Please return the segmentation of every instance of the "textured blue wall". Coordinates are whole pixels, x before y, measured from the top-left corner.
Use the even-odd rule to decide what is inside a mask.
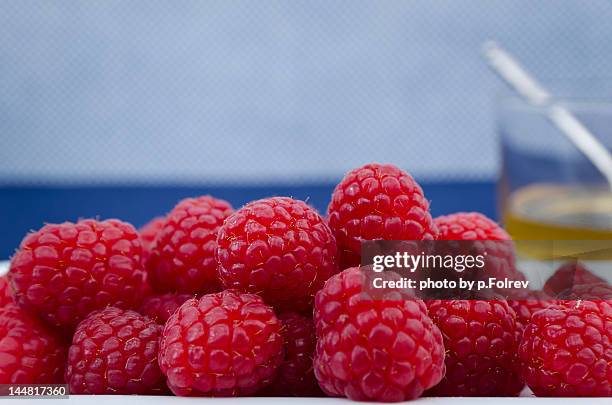
[[[494,178],[498,161],[492,102],[497,83],[479,58],[479,47],[484,40],[494,37],[518,55],[540,77],[549,78],[610,76],[612,69],[612,3],[608,0],[572,1],[566,0],[503,0],[364,1],[356,0],[219,1],[111,0],[105,1],[3,0],[0,4],[0,182],[18,184],[25,182],[187,182],[224,184],[278,181],[324,181],[336,178],[348,169],[371,160],[395,162],[422,178],[435,179]]]

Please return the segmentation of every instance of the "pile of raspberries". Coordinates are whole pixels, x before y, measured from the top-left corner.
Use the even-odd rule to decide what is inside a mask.
[[[550,278],[542,291],[526,291],[522,299],[466,300],[374,299],[362,288],[364,275],[360,270],[360,245],[363,240],[511,240],[506,231],[480,213],[458,213],[432,219],[423,190],[407,172],[389,164],[368,164],[349,172],[334,190],[326,218],[303,201],[281,196],[254,201],[235,211],[228,202],[209,196],[183,199],[164,217],[156,218],[138,231],[125,221],[84,219],[75,223],[49,224],[27,235],[12,258],[8,274],[0,279],[0,384],[67,384],[71,394],[125,394],[202,396],[331,396],[363,401],[396,402],[427,396],[517,396],[527,385],[536,396],[612,396],[612,299],[559,299],[558,294],[570,288],[605,289],[608,284],[577,263],[566,265]]]

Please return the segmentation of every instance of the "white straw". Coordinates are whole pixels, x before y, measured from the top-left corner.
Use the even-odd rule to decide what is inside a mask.
[[[483,47],[483,52],[491,68],[496,73],[518,93],[532,105],[546,108],[546,115],[550,122],[558,128],[593,164],[603,174],[612,190],[612,156],[608,150],[571,111],[561,104],[554,101],[550,93],[539,84],[519,63],[516,59],[494,42],[487,42]]]

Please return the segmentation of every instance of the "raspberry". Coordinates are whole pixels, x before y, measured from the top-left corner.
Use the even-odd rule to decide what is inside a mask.
[[[145,262],[150,254],[155,238],[162,229],[165,223],[165,217],[156,217],[144,225],[138,230],[140,235],[141,240],[143,249],[143,258]]]
[[[205,295],[199,299],[189,299],[166,322],[162,336],[159,360],[162,371],[168,378],[168,385],[177,396],[236,396],[253,394],[273,381],[275,373],[283,358],[283,342],[281,334],[281,324],[271,308],[265,304],[259,296],[252,294],[242,294],[234,290],[226,290],[220,293]]]
[[[491,240],[502,241],[511,240],[510,236],[496,223],[482,214],[475,212],[462,212],[458,213],[436,217],[434,220],[439,232],[438,240]]]
[[[284,341],[285,357],[278,370],[277,376],[273,383],[265,390],[265,394],[276,396],[314,397],[323,395],[314,376],[313,365],[313,357],[316,344],[315,327],[312,319],[291,311],[282,312],[279,316],[282,326],[282,334]]]
[[[563,305],[555,305],[535,313],[525,330],[519,352],[522,365],[522,372],[527,384],[537,396],[567,397],[572,396],[612,396],[612,301],[578,301],[566,301]]]
[[[428,316],[425,304],[420,299],[374,299],[362,288],[365,276],[358,267],[347,269],[329,279],[316,296],[314,313],[317,337],[317,343],[314,364],[315,374],[320,386],[327,395],[344,396],[354,400],[363,400],[393,402],[417,398],[427,389],[438,383],[444,375],[444,349],[441,333]]]
[[[246,205],[228,218],[219,232],[218,245],[219,275],[225,287],[260,294],[266,303],[281,309],[307,310],[311,308],[314,295],[328,278],[337,272],[336,255],[337,249],[334,237],[324,220],[316,211],[304,202],[285,197],[273,197],[252,202]]]
[[[409,174],[392,165],[372,163],[350,171],[336,187],[332,195],[332,199],[328,208],[329,224],[337,240],[339,251],[341,268],[360,265],[361,240],[428,240],[435,239],[437,232],[429,211],[429,204],[425,197],[421,188]]]
[[[524,384],[520,376],[517,352],[519,343],[516,326],[516,315],[505,300],[486,301],[482,300],[436,300],[428,302],[430,316],[442,332],[446,351],[446,374],[440,383],[429,392],[434,396],[518,396]]]
[[[523,281],[526,277],[515,267],[514,252],[514,245],[506,231],[493,221],[480,213],[474,212],[462,212],[438,217],[433,220],[439,231],[438,239],[448,241],[479,241],[472,244],[468,243],[457,246],[451,245],[443,246],[450,251],[444,253],[456,256],[461,254],[486,255],[485,268],[477,273],[473,272],[474,279],[485,279],[493,278],[502,279],[507,278],[513,281]]]
[[[8,276],[13,289],[16,302],[21,306],[40,317],[52,325],[73,327],[92,311],[112,305],[124,308],[132,308],[137,306],[141,300],[145,274],[141,266],[141,242],[136,230],[129,224],[116,220],[97,221],[91,220],[82,220],[77,223],[50,224],[37,231],[26,236],[12,260]]]
[[[6,305],[14,303],[13,296],[8,280],[6,276],[1,276],[0,279],[0,307],[4,307]]]
[[[186,294],[167,293],[165,294],[148,296],[144,299],[139,312],[163,325],[168,319],[184,302],[193,297],[192,295]]]
[[[605,282],[600,282],[598,283],[584,284],[580,284],[573,287],[571,291],[567,295],[569,299],[579,299],[595,301],[605,300],[612,301],[612,286]]]
[[[65,379],[71,394],[151,394],[163,392],[165,387],[164,379],[159,368],[157,358],[161,327],[151,320],[131,310],[124,310],[113,307],[108,307],[102,310],[93,312],[78,325],[69,348]]]
[[[50,331],[36,319],[13,304],[8,304],[0,309],[0,384],[39,384],[64,383],[62,378],[65,356],[65,348],[59,337]]]
[[[167,216],[163,228],[159,231],[151,249],[151,253],[146,264],[150,283],[157,292],[200,293],[215,292],[221,290],[217,275],[217,262],[215,258],[217,233],[224,220],[234,211],[228,202],[208,196],[185,199],[178,203],[175,207]]]
[[[148,278],[146,272],[145,275],[145,279],[143,289],[143,302],[144,300],[144,299],[158,294],[157,292],[153,290],[153,289],[148,281]]]
[[[548,279],[544,285],[543,290],[554,297],[570,290],[575,286],[605,282],[604,280],[590,272],[584,265],[578,262],[572,261],[566,263],[559,267],[553,275]]]
[[[519,294],[521,299],[516,299],[508,300],[508,304],[512,307],[516,314],[516,320],[518,333],[519,337],[522,337],[522,333],[529,322],[533,314],[538,311],[546,308],[557,303],[557,300],[551,298],[549,295],[542,291],[526,291]]]

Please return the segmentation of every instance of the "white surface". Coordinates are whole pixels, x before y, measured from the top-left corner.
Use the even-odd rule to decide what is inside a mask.
[[[117,404],[121,403],[159,405],[178,403],[185,404],[222,404],[239,403],[239,405],[283,405],[287,403],[287,398],[250,397],[246,398],[189,398],[165,396],[96,396],[74,395],[63,401],[81,404],[96,404],[102,402],[106,404]],[[521,398],[466,398],[462,397],[434,398],[421,398],[416,401],[421,404],[436,405],[488,405],[493,400],[495,404],[506,405],[526,403],[541,405],[572,405],[577,402],[597,405],[610,404],[610,398],[535,398],[528,389],[524,389]],[[346,404],[348,400],[339,398],[291,398],[292,405],[311,405],[315,403],[322,405]],[[9,261],[0,261],[0,276],[8,270]],[[26,404],[32,402],[33,405],[40,404],[40,399],[20,399],[19,404]]]

